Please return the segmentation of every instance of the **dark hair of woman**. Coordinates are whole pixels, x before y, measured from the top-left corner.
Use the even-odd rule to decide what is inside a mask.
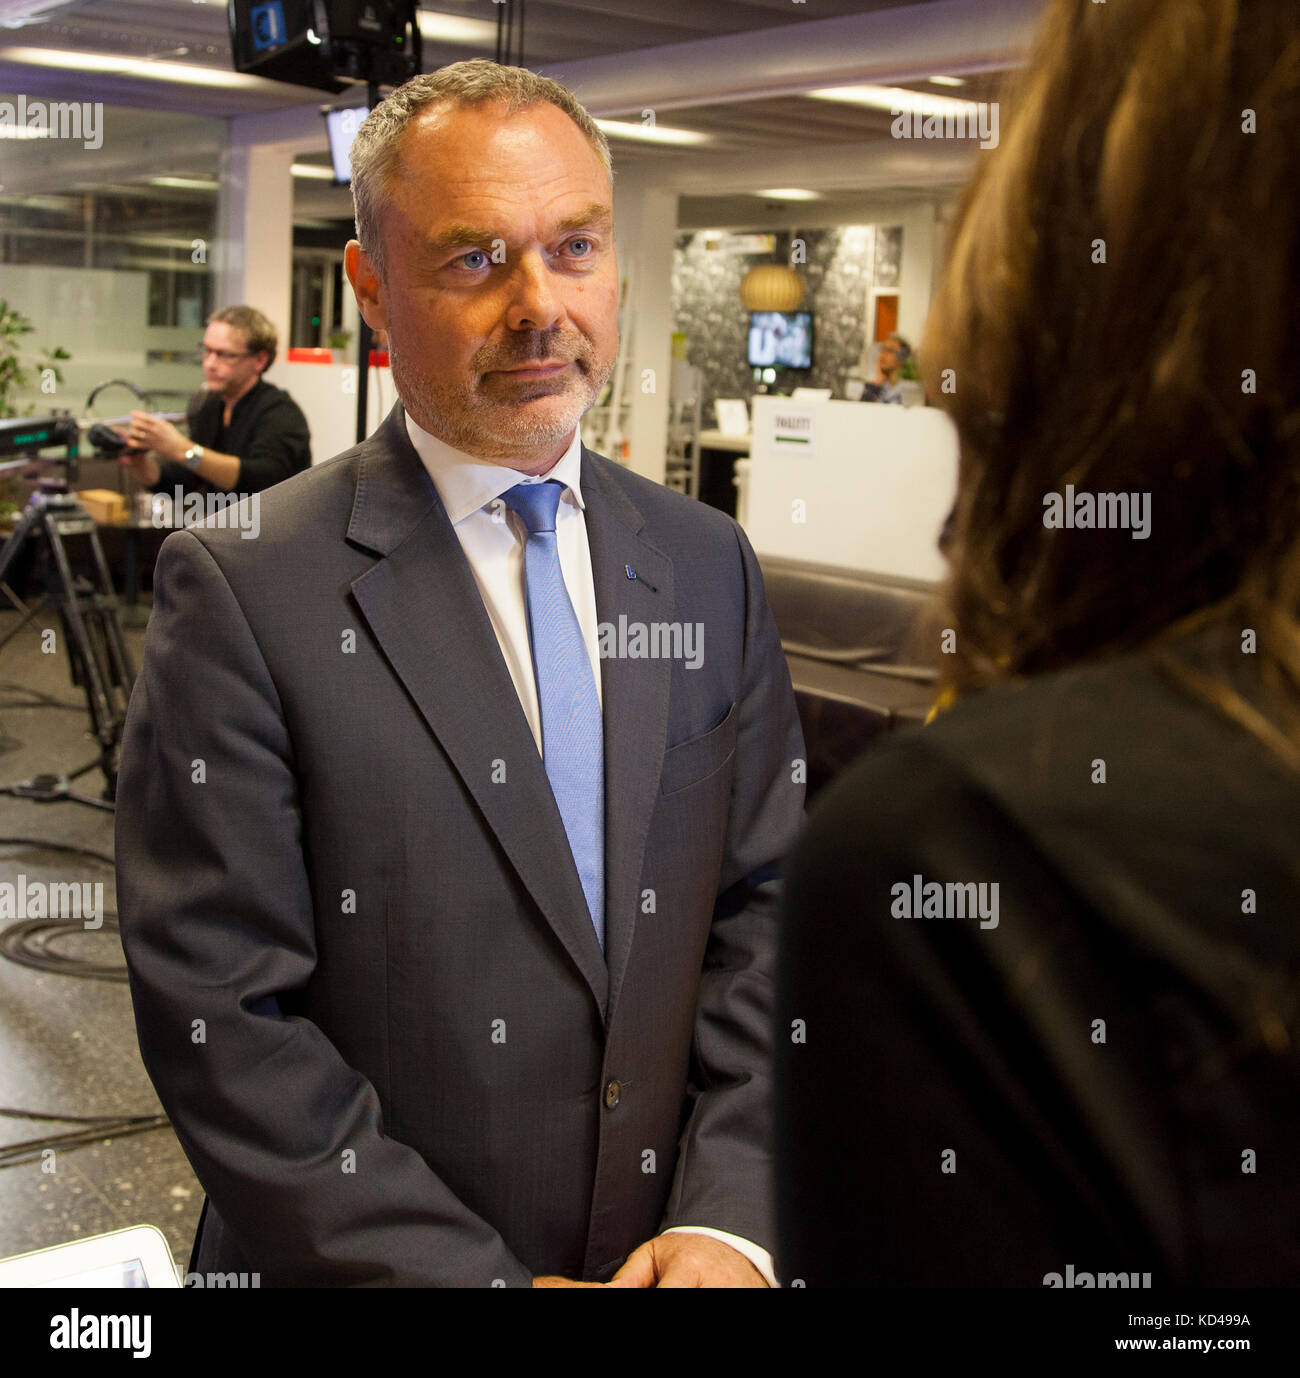
[[[1052,6],[1034,56],[1005,95],[1001,146],[983,153],[951,231],[949,261],[930,315],[921,359],[928,394],[953,417],[960,437],[960,494],[943,542],[952,567],[945,589],[945,624],[955,630],[955,654],[942,656],[941,684],[958,696],[989,685],[1148,645],[1168,669],[1291,762],[1300,766],[1300,333],[1293,303],[1300,280],[1300,14],[1275,0],[1186,0],[1178,5],[1074,2]],[[1149,495],[1150,533],[1044,526],[1045,503],[1068,485],[1087,492]],[[1221,628],[1216,655],[1198,667],[1170,651],[1188,633],[1211,624]],[[1240,689],[1243,678],[1258,683],[1270,707],[1263,713]]]

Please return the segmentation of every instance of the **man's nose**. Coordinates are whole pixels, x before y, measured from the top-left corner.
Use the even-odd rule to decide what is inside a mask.
[[[533,251],[520,257],[508,279],[509,302],[506,315],[506,323],[511,330],[545,330],[555,324],[563,314],[563,304],[552,275],[542,256]]]

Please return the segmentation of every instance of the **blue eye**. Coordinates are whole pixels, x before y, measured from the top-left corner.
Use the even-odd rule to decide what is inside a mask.
[[[589,256],[592,243],[592,241],[585,239],[578,239],[570,242],[569,246],[571,250],[576,245],[582,244],[588,246],[588,253],[577,255],[581,257]]]
[[[461,262],[465,263],[473,271],[480,267],[486,266],[488,260],[488,256],[485,251],[479,250],[473,250],[461,256]],[[469,264],[467,260],[477,257],[483,260],[482,264],[475,265]]]

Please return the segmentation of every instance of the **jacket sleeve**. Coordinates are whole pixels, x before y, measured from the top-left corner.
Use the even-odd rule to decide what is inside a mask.
[[[806,772],[804,742],[789,674],[754,552],[740,527],[733,522],[746,607],[735,768],[717,896],[701,977],[688,1085],[689,1108],[663,1227],[705,1226],[739,1236],[772,1253],[775,1248],[772,1152],[772,1087],[774,988],[781,863],[802,824]]]
[[[199,1180],[267,1285],[529,1286],[532,1277],[495,1230],[458,1200],[415,1150],[386,1136],[377,1092],[310,1019],[282,1013],[282,997],[308,983],[316,962],[316,937],[293,750],[275,686],[244,614],[213,555],[194,532],[172,533],[161,548],[142,669],[131,696],[122,746],[116,824],[119,917],[143,1061]]]

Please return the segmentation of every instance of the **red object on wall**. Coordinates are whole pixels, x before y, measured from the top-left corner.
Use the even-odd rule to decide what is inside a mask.
[[[287,361],[293,362],[330,364],[334,362],[334,351],[327,348],[305,347],[295,347],[288,350]],[[370,367],[389,367],[389,357],[387,349],[371,349],[370,354]],[[351,363],[353,358],[345,357],[343,362]]]
[[[897,294],[878,294],[876,301],[876,309],[874,327],[874,341],[882,341],[898,330],[898,311],[899,299]]]

